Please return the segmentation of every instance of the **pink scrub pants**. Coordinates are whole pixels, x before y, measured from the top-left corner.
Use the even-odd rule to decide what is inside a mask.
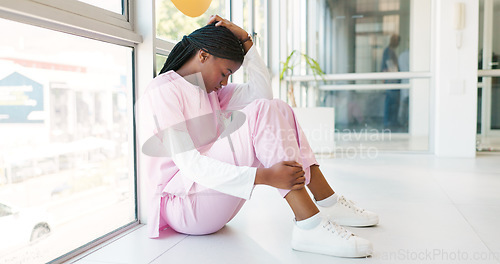
[[[241,110],[246,116],[245,123],[235,132],[230,135],[234,148],[234,152],[239,166],[264,167],[268,168],[281,161],[294,160],[302,164],[307,185],[310,181],[310,171],[309,167],[317,162],[303,132],[298,124],[291,107],[283,101],[276,99],[271,100],[259,98]],[[161,216],[166,223],[177,232],[194,235],[201,235],[213,233],[219,230],[236,215],[246,200],[206,188],[194,182],[190,194],[183,196],[168,194],[162,198]],[[234,157],[227,139],[218,139],[205,155],[224,162],[235,164]],[[285,197],[289,190],[278,189],[281,195]]]

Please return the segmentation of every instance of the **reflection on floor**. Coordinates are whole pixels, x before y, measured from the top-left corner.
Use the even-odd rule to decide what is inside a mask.
[[[336,191],[357,202],[361,206],[379,213],[380,225],[370,228],[349,228],[356,234],[371,240],[374,244],[375,253],[372,257],[360,259],[345,259],[293,251],[290,247],[291,232],[293,215],[285,202],[274,189],[260,185],[255,189],[252,199],[246,203],[239,214],[219,232],[208,236],[187,236],[168,230],[162,233],[162,238],[154,240],[146,238],[146,228],[142,227],[80,260],[78,264],[117,263],[328,263],[500,263],[500,229],[498,222],[500,213],[500,155],[481,154],[475,159],[454,159],[438,158],[428,155],[410,155],[380,154],[375,157],[361,157],[329,159],[319,159],[323,172]]]

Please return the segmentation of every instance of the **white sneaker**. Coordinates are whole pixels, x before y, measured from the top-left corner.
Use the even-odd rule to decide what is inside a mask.
[[[322,222],[317,227],[310,229],[301,229],[295,225],[292,234],[292,248],[295,250],[341,257],[365,257],[371,255],[373,250],[371,242],[367,240],[354,235],[346,229],[327,219],[323,218]]]
[[[347,199],[343,196],[339,196],[336,204],[332,206],[328,207],[324,207],[318,206],[318,207],[322,213],[335,222],[340,225],[347,226],[360,227],[373,226],[379,224],[379,219],[377,214],[373,212],[357,207],[353,201]]]

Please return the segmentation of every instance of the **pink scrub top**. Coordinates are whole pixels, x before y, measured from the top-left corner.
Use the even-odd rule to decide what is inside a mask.
[[[194,181],[225,193],[246,199],[250,198],[255,178],[256,168],[244,166],[237,166],[219,161],[202,155],[210,149],[211,144],[201,144],[215,141],[223,129],[218,120],[230,118],[227,112],[241,109],[256,99],[263,98],[272,99],[271,83],[267,68],[253,45],[245,56],[243,65],[247,70],[250,82],[243,84],[228,84],[216,92],[207,93],[200,87],[192,84],[174,71],[167,72],[156,77],[150,84],[136,104],[136,119],[139,144],[139,177],[146,186],[141,189],[148,199],[148,231],[150,238],[159,237],[159,231],[166,227],[160,215],[161,198],[167,194],[184,195],[189,195]],[[161,138],[160,132],[166,129],[205,116],[203,126],[188,130],[196,149],[185,152],[181,155],[167,156],[152,156],[144,153],[143,147],[146,142],[156,135]],[[175,177],[181,175],[186,177],[180,177],[183,187],[179,189],[179,184],[168,184]],[[178,142],[184,140],[180,138],[169,139]],[[192,136],[193,131],[199,135]],[[141,179],[147,177],[146,181]]]

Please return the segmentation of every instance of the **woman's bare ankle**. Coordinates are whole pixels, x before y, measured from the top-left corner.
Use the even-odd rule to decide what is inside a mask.
[[[310,182],[307,186],[313,195],[315,200],[317,201],[325,199],[329,197],[335,193],[334,191],[328,183],[325,178],[320,169],[318,165],[313,165],[311,166],[310,167],[310,174],[311,172]]]
[[[299,190],[293,190],[288,193],[285,197],[286,200],[289,204],[291,208],[294,213],[296,221],[300,221],[306,219],[320,212],[316,205],[312,200],[305,188],[303,188]]]

